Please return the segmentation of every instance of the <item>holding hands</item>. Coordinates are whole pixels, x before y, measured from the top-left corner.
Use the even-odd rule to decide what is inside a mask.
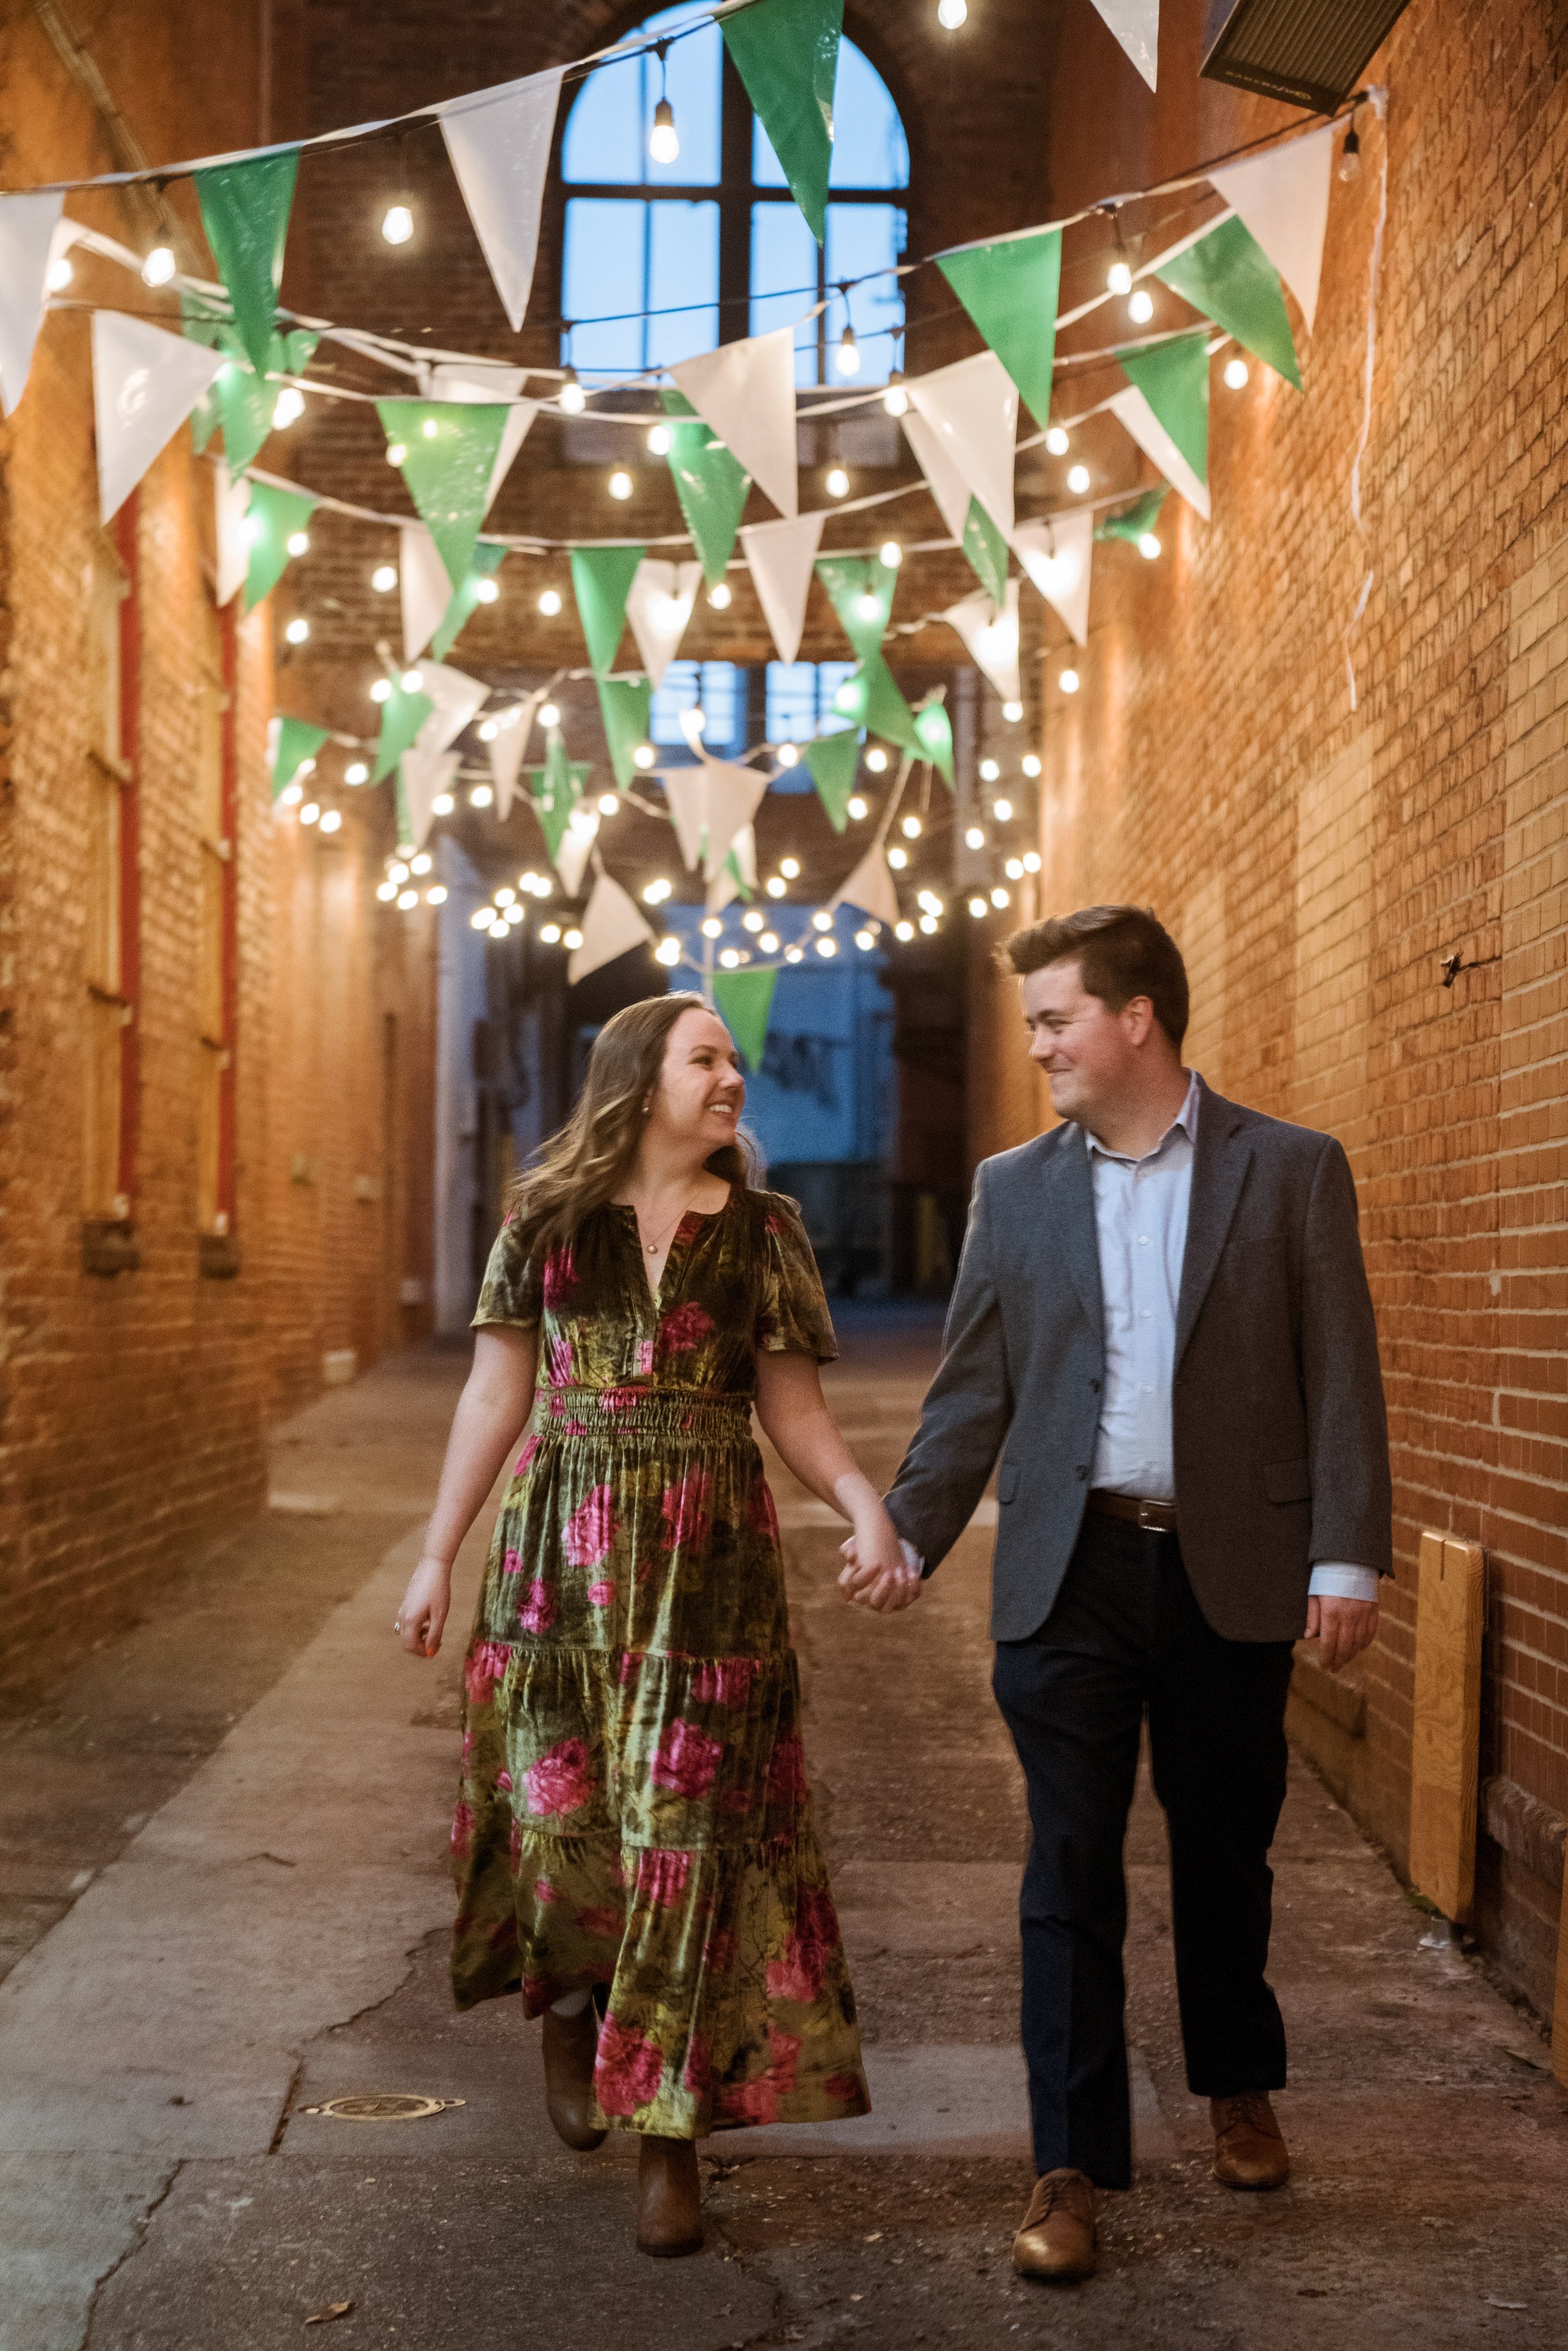
[[[840,1547],[846,1562],[839,1577],[839,1585],[846,1599],[882,1613],[906,1608],[920,1597],[925,1587],[918,1558],[912,1546],[899,1537],[884,1508],[878,1502],[874,1508],[856,1514],[854,1533]]]

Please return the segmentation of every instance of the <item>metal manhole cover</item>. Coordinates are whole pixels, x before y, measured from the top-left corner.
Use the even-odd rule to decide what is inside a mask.
[[[423,2118],[466,2105],[462,2099],[444,2099],[418,2094],[354,2094],[333,2098],[319,2105],[300,2109],[303,2114],[344,2119],[371,2121],[404,2121]]]

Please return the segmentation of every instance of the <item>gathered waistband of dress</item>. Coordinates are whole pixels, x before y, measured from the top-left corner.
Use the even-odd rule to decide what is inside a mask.
[[[589,1437],[597,1442],[636,1442],[685,1437],[699,1442],[732,1443],[750,1436],[751,1397],[671,1388],[559,1386],[540,1391],[531,1426],[539,1437]]]

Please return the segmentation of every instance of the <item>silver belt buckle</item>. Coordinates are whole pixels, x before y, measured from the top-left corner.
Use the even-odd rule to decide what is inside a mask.
[[[1161,1515],[1167,1506],[1146,1500],[1139,1500],[1137,1522],[1142,1531],[1161,1532],[1166,1531],[1161,1523]]]

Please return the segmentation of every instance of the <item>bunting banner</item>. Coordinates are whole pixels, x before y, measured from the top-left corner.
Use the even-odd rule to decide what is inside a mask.
[[[507,551],[504,545],[476,544],[470,569],[461,588],[450,594],[443,618],[429,643],[431,652],[438,661],[443,661],[481,601],[484,583],[493,579]]]
[[[803,757],[822,805],[835,831],[842,834],[848,823],[848,801],[854,792],[862,741],[858,728],[852,728],[820,737],[805,746]]]
[[[803,632],[807,601],[826,516],[821,509],[793,519],[745,527],[738,534],[751,578],[779,660],[789,665],[796,662]]]
[[[990,350],[998,357],[1040,427],[1050,420],[1061,253],[1061,231],[1052,228],[940,256],[938,266]]]
[[[795,329],[793,325],[720,347],[672,367],[668,373],[695,413],[788,519],[798,514],[798,443],[795,391]]]
[[[715,881],[738,836],[748,827],[768,788],[768,778],[749,768],[710,759],[703,766],[705,836],[703,871],[705,881]]]
[[[707,889],[705,904],[706,911],[710,915],[719,913],[738,895],[748,900],[755,894],[758,880],[755,828],[748,824],[738,833],[718,873]]]
[[[879,652],[862,663],[853,674],[841,684],[833,697],[834,711],[868,733],[917,756],[923,756],[913,712],[887,666],[885,659]]]
[[[640,545],[574,546],[570,550],[571,573],[577,607],[592,670],[597,677],[603,677],[613,668],[625,622],[629,592],[645,552]]]
[[[716,440],[706,424],[696,419],[685,394],[668,386],[662,392],[663,405],[671,419],[668,463],[683,514],[709,586],[722,580],[732,552],[750,479],[728,448]]]
[[[404,688],[399,681],[389,680],[390,693],[381,706],[381,722],[371,781],[379,782],[396,768],[403,753],[413,747],[424,725],[434,714],[435,705],[423,691]]]
[[[47,291],[47,275],[63,212],[63,191],[0,194],[0,403],[6,417],[15,413],[26,385]]]
[[[458,99],[438,109],[438,118],[448,157],[506,315],[514,333],[521,330],[530,298],[538,240],[543,194],[548,177],[563,68],[554,68],[474,98]]]
[[[1005,535],[1010,533],[1014,520],[1014,477],[1019,390],[999,357],[988,350],[910,381],[906,387],[912,413],[925,423],[956,474]],[[949,526],[960,538],[963,526],[948,514]],[[915,451],[925,470],[925,460],[916,443]]]
[[[487,684],[447,665],[427,660],[419,665],[420,693],[431,705],[430,714],[422,724],[416,737],[417,747],[425,752],[444,751],[466,727],[487,701],[490,690]]]
[[[244,355],[235,329],[220,324],[213,340],[226,360],[203,409],[196,412],[205,425],[197,444],[203,446],[211,430],[222,427],[225,464],[232,477],[238,477],[254,460],[272,431],[279,387],[267,376],[258,376]],[[271,340],[268,376],[301,375],[320,341],[317,330],[298,329]],[[202,330],[214,323],[209,319],[187,318],[183,332],[196,340],[208,340]]]
[[[318,501],[312,494],[279,488],[270,484],[252,481],[244,526],[248,558],[242,611],[248,613],[270,592],[281,578],[291,557],[290,539],[307,531]]]
[[[896,888],[881,843],[873,846],[834,893],[829,907],[848,904],[889,925],[894,925],[901,917]]]
[[[225,467],[214,466],[212,472],[214,502],[215,601],[220,610],[227,605],[246,582],[249,566],[250,547],[246,527],[251,486],[246,478],[232,479]]]
[[[547,850],[552,863],[556,863],[573,809],[577,806],[591,768],[586,764],[570,763],[559,728],[551,728],[548,733],[546,762],[542,768],[528,770],[535,810],[545,836]]]
[[[1017,526],[1011,544],[1030,580],[1066,625],[1072,639],[1080,647],[1087,644],[1094,518],[1092,508],[1066,510]]]
[[[487,746],[495,794],[497,822],[507,822],[517,787],[518,777],[538,712],[547,696],[548,687],[536,688],[497,721],[497,731]]]
[[[1195,308],[1216,322],[1299,392],[1302,383],[1279,273],[1240,218],[1233,216],[1224,220],[1156,267],[1153,274]]]
[[[1015,580],[1007,582],[1005,598],[998,605],[983,593],[977,593],[946,609],[940,616],[961,638],[975,663],[1005,701],[1021,702],[1022,695],[1019,659],[1019,582]]]
[[[1093,0],[1095,9],[1152,92],[1157,86],[1157,59],[1160,0]]]
[[[1108,406],[1174,487],[1207,520],[1211,509],[1207,478],[1209,386],[1209,360],[1206,332],[1116,353],[1130,387],[1113,395]]]
[[[691,616],[703,571],[700,562],[674,562],[646,557],[637,568],[625,601],[625,613],[650,684],[655,690],[662,684],[666,669],[676,654]]]
[[[901,418],[903,431],[925,478],[929,490],[953,539],[962,545],[974,495],[966,477],[952,459],[939,436],[913,405]]]
[[[1338,127],[1332,122],[1260,154],[1208,169],[1209,182],[1241,219],[1299,302],[1309,333],[1314,329]]]
[[[1007,595],[1009,543],[977,497],[971,497],[961,541],[962,550],[992,602],[999,605]]]
[[[685,869],[690,873],[696,871],[701,862],[706,822],[706,788],[701,765],[657,770],[657,778],[662,786]]]
[[[915,727],[921,755],[935,767],[951,792],[955,788],[954,752],[951,722],[945,705],[940,699],[928,699],[914,712]]]
[[[844,0],[768,0],[768,4],[720,18],[723,39],[796,202],[820,245],[823,242],[833,135],[833,104]]]
[[[221,353],[123,314],[96,311],[90,325],[100,520],[107,524],[215,380],[225,363]]]
[[[269,747],[272,753],[271,774],[272,783],[271,797],[275,803],[308,761],[313,764],[317,754],[329,738],[329,729],[293,717],[281,716],[274,721],[274,738]]]
[[[430,528],[454,589],[460,587],[470,565],[488,499],[489,485],[509,413],[505,405],[457,401],[423,401],[391,399],[375,402],[389,447],[404,451],[399,470],[418,514]]]
[[[462,402],[481,405],[506,404],[508,412],[486,488],[485,510],[486,516],[511,466],[538,414],[541,403],[519,396],[528,375],[525,369],[502,365],[444,362],[430,367],[428,391],[433,400]]]
[[[434,801],[451,791],[461,762],[461,755],[455,750],[429,750],[414,746],[402,752],[399,764],[403,815],[408,830],[404,837],[417,849],[423,848],[434,818]]]
[[[608,873],[601,870],[580,921],[581,944],[570,953],[568,965],[568,985],[575,985],[599,968],[637,947],[653,943],[653,933],[632,898]]]
[[[297,146],[267,156],[200,169],[192,174],[201,210],[204,230],[233,309],[238,338],[257,375],[266,375],[269,362],[288,225],[298,170],[299,152]]]
[[[399,525],[399,584],[404,662],[415,663],[428,646],[443,619],[455,590],[433,536],[422,522],[404,522]]]
[[[1095,542],[1120,538],[1136,546],[1145,536],[1154,530],[1169,490],[1168,484],[1162,484],[1127,507],[1113,515],[1103,516],[1095,522],[1092,536]]]
[[[752,1074],[758,1073],[762,1066],[778,977],[777,967],[761,969],[716,972],[711,979],[715,1007]]]
[[[601,710],[614,779],[622,792],[634,783],[638,772],[633,754],[648,741],[652,687],[647,678],[600,677],[596,681]]]
[[[598,813],[580,799],[570,813],[565,832],[556,855],[555,863],[564,894],[570,899],[579,895],[582,880],[593,851],[601,822]]]
[[[880,650],[888,626],[898,572],[876,558],[831,556],[820,559],[815,568],[858,659],[863,661]]]

